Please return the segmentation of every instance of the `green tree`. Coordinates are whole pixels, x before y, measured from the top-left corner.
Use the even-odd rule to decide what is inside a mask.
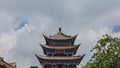
[[[89,62],[87,62],[87,64],[81,67],[84,68],[120,68],[120,38],[114,37],[110,37],[112,36],[105,34],[107,35],[103,35],[103,38],[99,40],[95,46],[91,51],[91,52],[95,51],[95,52],[92,56]]]

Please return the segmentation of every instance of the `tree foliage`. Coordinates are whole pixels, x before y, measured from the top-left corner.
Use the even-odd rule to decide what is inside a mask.
[[[114,38],[109,35],[105,34],[107,35],[103,35],[103,38],[99,40],[95,46],[91,51],[91,52],[95,50],[95,52],[88,63],[84,66],[81,67],[84,68],[120,68],[120,38],[114,37]]]

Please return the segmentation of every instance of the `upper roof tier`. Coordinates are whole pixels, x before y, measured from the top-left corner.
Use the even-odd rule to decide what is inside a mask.
[[[59,28],[59,32],[57,34],[50,36],[52,35],[48,36],[45,35],[43,36],[49,39],[58,40],[63,40],[75,38],[77,35],[73,36],[65,35],[67,34],[62,33],[61,28]]]

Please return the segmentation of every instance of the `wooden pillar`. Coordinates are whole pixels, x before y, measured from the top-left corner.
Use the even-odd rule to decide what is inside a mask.
[[[77,65],[75,65],[75,68],[77,68]]]
[[[46,68],[50,68],[49,64],[48,66],[47,64]]]
[[[44,65],[42,65],[42,68],[44,68]]]
[[[77,65],[72,65],[72,68],[77,68]]]

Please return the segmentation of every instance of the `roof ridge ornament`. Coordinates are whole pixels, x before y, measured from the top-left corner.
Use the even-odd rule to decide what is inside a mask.
[[[59,29],[59,32],[63,31],[62,30],[61,26]]]
[[[4,58],[5,57],[0,57],[0,60],[3,60]]]

